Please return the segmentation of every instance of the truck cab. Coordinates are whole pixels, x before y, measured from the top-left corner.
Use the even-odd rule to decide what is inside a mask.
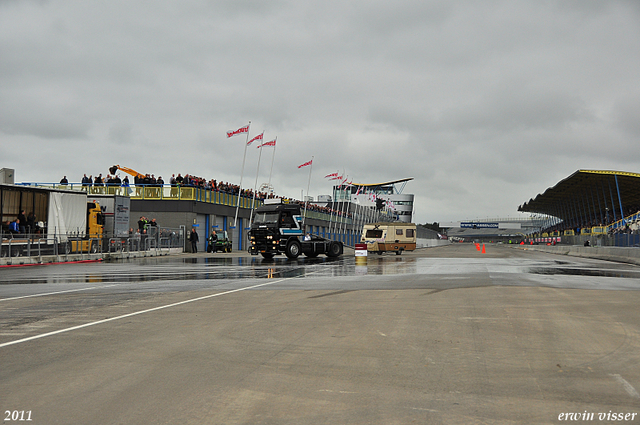
[[[96,200],[87,202],[86,219],[86,229],[84,235],[81,235],[71,238],[71,243],[70,248],[71,252],[81,252],[96,253],[101,251],[101,246],[103,242],[104,228],[104,217],[99,203]]]
[[[264,205],[256,209],[249,234],[250,244],[249,252],[253,255],[261,254],[265,258],[269,259],[283,252],[289,259],[296,259],[301,253],[309,257],[314,257],[320,254],[325,254],[330,257],[336,257],[342,254],[343,248],[341,243],[314,236],[307,240],[300,240],[303,235],[301,208],[299,204],[288,204],[279,199],[266,200]]]

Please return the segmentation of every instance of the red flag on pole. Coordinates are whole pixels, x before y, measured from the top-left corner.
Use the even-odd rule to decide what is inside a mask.
[[[247,145],[249,145],[254,141],[258,140],[262,140],[264,132],[256,136],[249,141],[248,140]]]
[[[260,148],[264,146],[275,146],[276,144],[276,139],[273,140],[268,142],[266,142],[256,147],[259,148]]]
[[[298,168],[301,168],[312,164],[312,160],[309,161],[298,166]]]
[[[332,173],[325,176],[324,178],[335,177],[339,176],[338,175],[337,171],[336,173]]]
[[[227,133],[227,137],[229,138],[233,136],[245,133],[248,133],[249,129],[249,125],[242,127],[234,131],[228,131]]]

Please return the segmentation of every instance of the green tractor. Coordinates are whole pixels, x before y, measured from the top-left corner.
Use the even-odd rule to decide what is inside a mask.
[[[216,235],[214,237],[213,233],[209,236],[207,246],[207,253],[224,252],[232,252],[232,242],[229,238],[227,231],[215,231]]]

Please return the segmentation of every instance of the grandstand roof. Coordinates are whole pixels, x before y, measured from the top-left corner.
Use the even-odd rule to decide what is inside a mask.
[[[619,211],[620,201],[618,197],[618,187],[623,207],[634,206],[640,206],[640,174],[636,173],[604,170],[579,170],[571,175],[519,207],[517,211],[545,214],[563,218],[565,209],[561,206],[581,201],[585,205],[594,205],[598,209],[604,209],[606,205],[609,209],[614,208]]]
[[[405,179],[401,179],[382,183],[373,183],[369,184],[357,183],[352,183],[353,186],[374,187],[381,186],[385,186],[409,181],[415,179],[413,178],[403,178]]]

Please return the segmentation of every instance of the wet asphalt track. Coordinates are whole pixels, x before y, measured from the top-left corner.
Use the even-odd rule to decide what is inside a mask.
[[[546,254],[502,246],[487,246],[487,254],[478,253],[471,244],[420,250],[402,255],[369,256],[366,265],[357,265],[349,254],[339,259],[265,260],[242,253],[182,255],[121,262],[0,268],[0,410],[32,411],[32,423],[511,423],[556,423],[562,411],[640,413],[640,268],[632,265]]]

